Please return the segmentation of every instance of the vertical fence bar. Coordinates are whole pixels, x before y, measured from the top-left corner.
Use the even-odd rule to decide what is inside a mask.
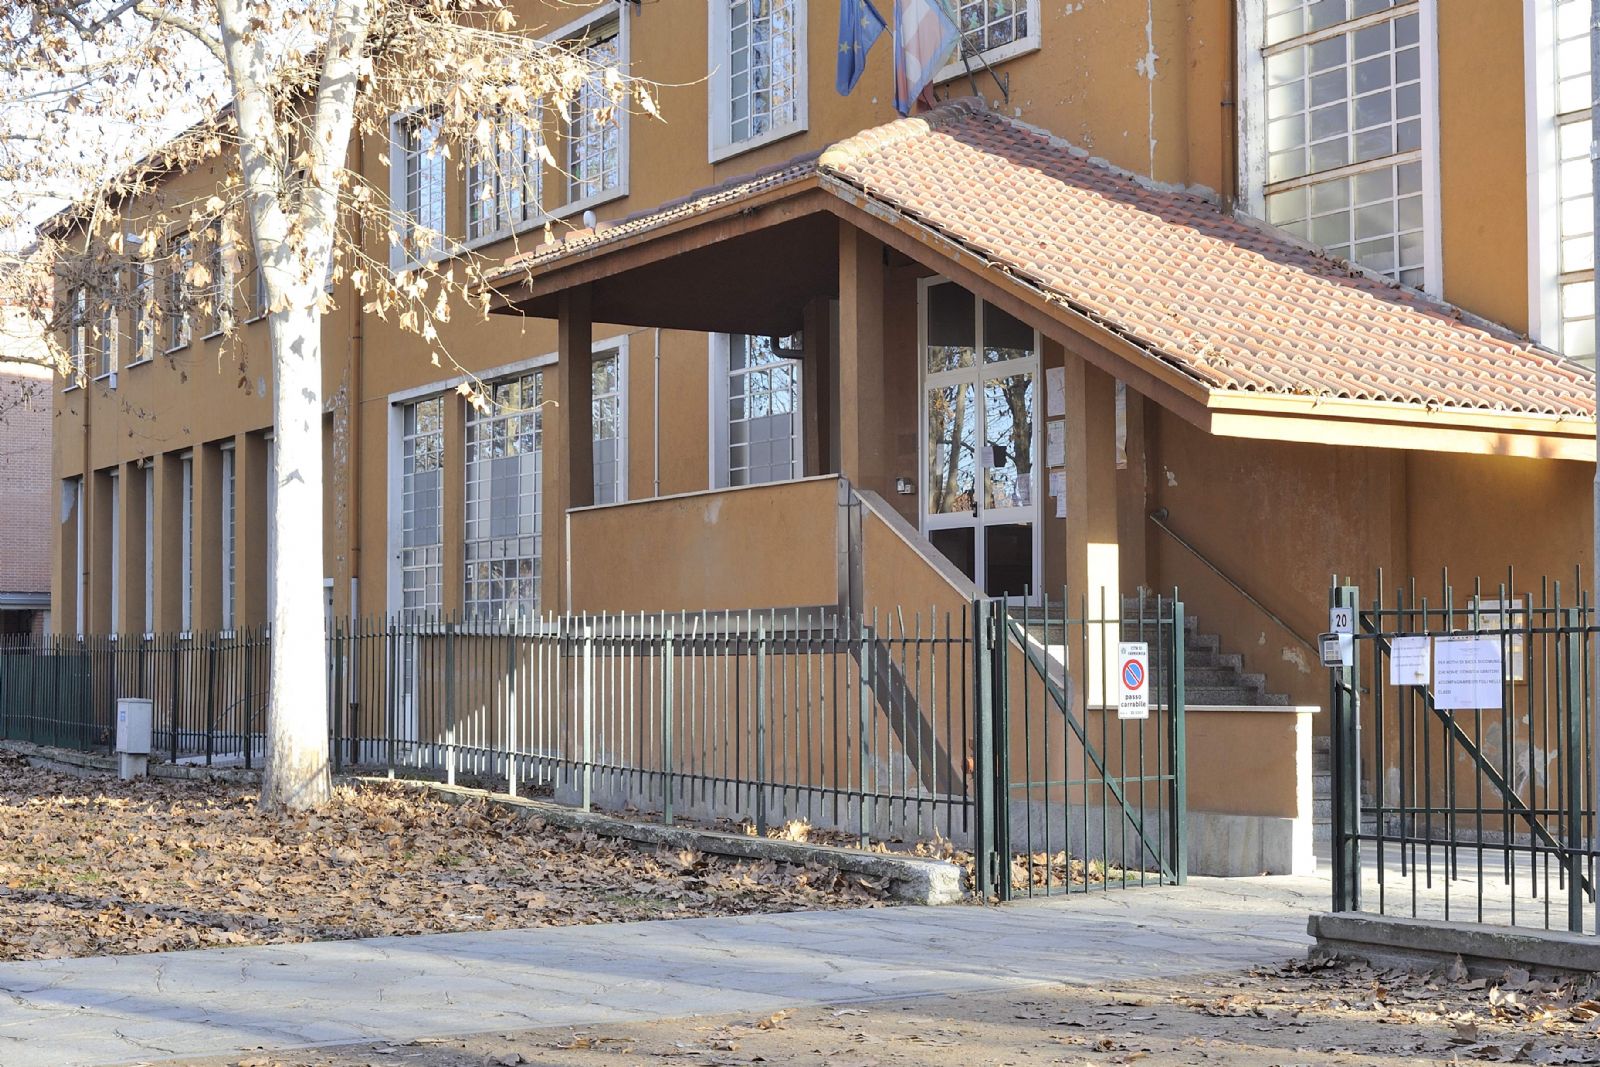
[[[596,678],[593,632],[586,619],[581,632],[582,648],[582,733],[581,810],[591,811],[594,761],[595,688]]]
[[[756,653],[755,763],[756,779],[755,818],[757,836],[765,838],[767,832],[767,796],[768,774],[767,731],[769,710],[768,643],[766,620],[763,616],[757,624]]]
[[[972,792],[976,809],[974,823],[974,862],[978,895],[986,900],[996,893],[995,830],[997,800],[994,780],[993,719],[990,647],[992,638],[988,605],[973,599],[970,607],[972,622],[971,666],[974,712],[974,747]]]
[[[1583,639],[1585,634],[1582,609],[1569,609],[1563,613],[1565,655],[1564,686],[1566,690],[1565,725],[1562,756],[1566,789],[1566,848],[1567,852],[1568,930],[1582,934],[1584,925],[1583,853],[1583,794],[1585,782],[1582,759],[1584,750],[1583,709],[1585,705]]]
[[[662,679],[661,728],[661,756],[663,817],[666,825],[673,825],[673,752],[675,661],[674,629],[675,621],[667,618],[663,612],[663,629],[661,671]]]
[[[1359,739],[1357,720],[1359,706],[1356,692],[1359,676],[1353,642],[1351,665],[1331,672],[1332,690],[1329,701],[1335,713],[1331,724],[1334,796],[1333,831],[1333,906],[1335,911],[1352,911],[1360,908],[1359,796],[1357,749]],[[1354,586],[1337,586],[1330,593],[1330,606],[1359,612],[1359,593]]]
[[[1172,629],[1171,679],[1170,683],[1171,719],[1169,726],[1170,761],[1172,770],[1171,793],[1172,826],[1171,845],[1172,850],[1171,865],[1176,884],[1186,884],[1188,871],[1187,842],[1187,796],[1186,696],[1185,683],[1186,659],[1186,625],[1184,604],[1179,598],[1176,586],[1173,590],[1171,605]]]

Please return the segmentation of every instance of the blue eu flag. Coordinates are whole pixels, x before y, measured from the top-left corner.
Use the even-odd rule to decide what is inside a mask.
[[[841,6],[836,81],[837,91],[842,95],[850,95],[865,69],[867,54],[878,38],[887,28],[886,22],[869,0],[842,0]]]

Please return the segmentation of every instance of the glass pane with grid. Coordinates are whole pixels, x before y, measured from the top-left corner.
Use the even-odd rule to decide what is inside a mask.
[[[793,479],[800,475],[799,434],[799,415],[801,408],[801,361],[784,356],[769,337],[744,335],[730,336],[728,399],[728,484],[735,486]]]
[[[467,175],[468,238],[474,240],[509,232],[536,219],[542,208],[541,119],[537,110],[530,122],[503,118],[488,125],[490,144],[476,147]]]
[[[998,48],[1027,37],[1029,32],[1029,9],[1031,0],[959,0],[958,26],[961,36],[962,55],[975,56],[987,50]]]
[[[154,354],[156,309],[155,305],[156,295],[153,263],[145,259],[140,259],[133,265],[133,290],[130,300],[130,309],[135,361],[151,358]]]
[[[165,278],[165,296],[162,309],[164,323],[166,348],[170,351],[185,347],[190,339],[192,300],[190,274],[193,263],[193,247],[191,239],[185,238],[172,243],[167,259]]]
[[[1266,0],[1266,41],[1269,45],[1326,29],[1354,19],[1362,18],[1404,4],[1406,0]]]
[[[436,115],[416,115],[404,120],[403,127],[404,169],[403,174],[404,210],[409,231],[406,235],[406,252],[417,259],[432,253],[439,245],[445,229],[445,193],[446,161],[441,141],[441,121]]]
[[[731,0],[729,7],[729,140],[735,143],[796,124],[799,120],[797,76],[800,46],[794,0]]]
[[[1557,173],[1558,219],[1559,348],[1566,356],[1587,361],[1595,356],[1594,279],[1594,218],[1592,166],[1589,156],[1593,116],[1590,77],[1590,0],[1559,0],[1555,9],[1555,62],[1558,169]]]
[[[405,405],[402,418],[401,551],[402,616],[409,621],[419,621],[437,615],[442,609],[443,426],[445,401],[440,396]]]
[[[83,372],[87,333],[87,291],[85,287],[79,286],[69,290],[67,301],[68,362],[72,375],[76,377]]]
[[[1425,237],[1421,163],[1407,162],[1291,188],[1267,196],[1267,219],[1297,237],[1324,248],[1329,254],[1357,262],[1391,279],[1417,288],[1423,284],[1425,269]]]
[[[616,26],[601,31],[580,49],[580,55],[592,71],[584,79],[571,109],[567,134],[568,198],[572,201],[588,199],[621,185],[621,142],[620,109],[615,107],[606,85],[604,70],[620,67],[621,61],[620,42]]]
[[[1421,74],[1420,17],[1413,8],[1410,13],[1271,53],[1266,59],[1268,183],[1295,179],[1309,174],[1421,149]]]
[[[613,350],[595,356],[592,366],[593,499],[596,505],[616,503],[626,499],[622,462],[626,446],[625,410],[620,352]]]
[[[538,372],[490,384],[485,405],[469,410],[466,439],[465,604],[469,615],[480,618],[496,618],[538,612],[541,592],[542,516],[542,419],[539,407],[543,378]]]
[[[105,376],[116,370],[116,348],[118,341],[118,300],[121,272],[113,272],[110,283],[98,291],[96,303],[98,315],[94,330],[95,376]]]
[[[206,271],[207,277],[202,309],[208,334],[220,333],[227,327],[229,299],[228,282],[224,255],[225,251],[220,226],[213,226],[207,235],[206,248]]]

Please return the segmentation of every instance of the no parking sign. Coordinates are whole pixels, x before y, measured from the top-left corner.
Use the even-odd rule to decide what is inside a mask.
[[[1147,719],[1149,715],[1149,689],[1148,644],[1144,642],[1118,644],[1118,682],[1119,688],[1118,719]]]

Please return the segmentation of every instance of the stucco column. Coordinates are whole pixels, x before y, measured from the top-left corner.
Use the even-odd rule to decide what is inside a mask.
[[[1115,455],[1115,381],[1070,351],[1065,358],[1066,412],[1066,481],[1067,503],[1066,541],[1069,612],[1075,615],[1086,601],[1089,619],[1115,620],[1121,617],[1120,556]],[[1092,626],[1089,630],[1089,646],[1080,693],[1091,703],[1102,703],[1114,694],[1108,681],[1118,637],[1116,626]]]
[[[154,525],[155,547],[154,559],[155,613],[155,628],[157,632],[176,633],[182,626],[182,517],[183,493],[181,453],[168,453],[156,457],[152,470],[156,479],[156,513]]]
[[[246,433],[235,436],[235,624],[242,627],[256,627],[267,623],[267,561],[266,547],[268,478],[267,463],[267,443],[264,433]]]
[[[881,243],[841,220],[839,238],[839,284],[840,292],[838,370],[835,397],[840,428],[838,470],[858,487],[885,492],[884,405],[884,252]]]
[[[119,612],[111,623],[118,633],[126,638],[141,635],[143,628],[144,564],[144,530],[143,517],[145,473],[137,463],[127,463],[120,466],[118,512],[118,543],[115,549],[119,555]]]
[[[558,365],[554,368],[555,382],[546,395],[556,403],[545,405],[544,470],[552,476],[546,483],[552,499],[545,516],[556,521],[545,525],[543,541],[543,606],[569,608],[566,510],[593,504],[592,380],[593,330],[590,290],[584,285],[561,293],[558,310]]]
[[[217,629],[221,625],[222,585],[221,540],[222,529],[221,454],[217,442],[197,447],[194,451],[194,470],[193,575],[194,607],[193,630],[206,631]]]
[[[112,617],[111,564],[113,548],[112,539],[111,472],[107,469],[93,472],[89,485],[90,498],[87,505],[85,539],[88,556],[87,618],[86,633],[103,635],[115,631],[116,624]]]

